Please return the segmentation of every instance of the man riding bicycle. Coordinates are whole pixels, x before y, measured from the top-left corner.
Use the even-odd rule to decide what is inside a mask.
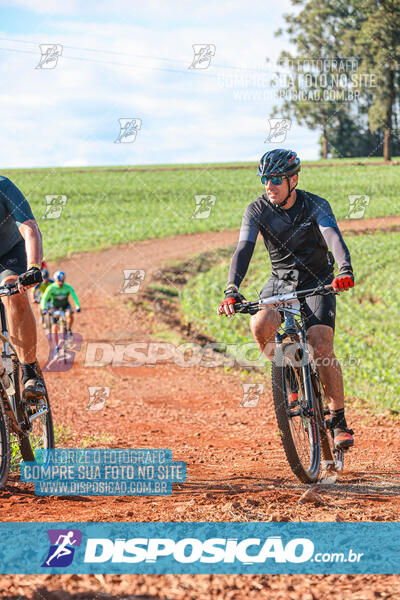
[[[40,304],[40,300],[48,286],[55,282],[49,278],[49,272],[47,268],[42,268],[41,272],[42,276],[42,282],[34,287],[33,292],[33,299],[35,303]],[[44,328],[45,326],[44,313],[41,313],[41,322]]]
[[[279,293],[312,288],[321,285],[332,284],[335,291],[347,290],[355,284],[349,251],[343,239],[328,201],[318,196],[296,188],[301,167],[300,160],[294,151],[278,149],[265,153],[260,160],[258,174],[267,191],[245,209],[238,244],[230,265],[228,284],[224,292],[225,298],[218,308],[218,314],[231,317],[235,314],[234,303],[245,301],[238,288],[246,274],[259,232],[270,255],[272,269],[270,278],[260,292],[260,298],[266,298]],[[354,446],[353,431],[348,429],[344,412],[344,393],[342,371],[334,352],[334,336],[336,305],[335,294],[308,297],[301,303],[307,330],[307,340],[313,349],[314,357],[318,359],[321,379],[330,409],[335,448],[344,449]],[[267,358],[272,362],[274,351],[274,336],[281,323],[281,318],[276,311],[266,309],[251,316],[250,326],[254,339]],[[334,258],[339,266],[339,275],[334,277]]]
[[[34,300],[36,303],[40,303],[41,296],[42,296],[44,292],[51,283],[54,283],[54,280],[50,279],[49,276],[49,272],[47,268],[42,268],[41,272],[42,276],[42,282],[37,284],[34,288],[33,291]]]
[[[3,299],[8,321],[10,340],[15,347],[22,366],[23,399],[27,402],[36,402],[45,394],[45,388],[36,371],[36,351],[37,339],[35,319],[27,296],[26,290],[42,280],[41,272],[42,252],[42,239],[40,231],[29,204],[23,194],[8,178],[0,176],[0,285],[17,281],[20,293]]]
[[[72,336],[71,327],[72,329],[73,320],[72,307],[69,302],[69,295],[71,295],[74,301],[77,313],[81,311],[78,298],[72,286],[65,283],[66,276],[64,271],[56,271],[54,275],[54,282],[46,290],[41,299],[40,306],[43,315],[47,313],[47,303],[50,303],[50,311],[54,310],[61,310],[65,311],[67,330],[67,336]],[[57,321],[57,317],[52,317],[52,333],[54,333]]]

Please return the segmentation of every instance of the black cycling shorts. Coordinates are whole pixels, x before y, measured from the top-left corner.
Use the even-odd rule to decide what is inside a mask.
[[[69,304],[57,307],[52,307],[52,310],[57,311],[61,310],[66,311],[71,310],[69,311],[73,312],[72,306],[68,303]],[[54,317],[51,311],[51,320],[53,324],[56,324],[58,321],[58,317]]]
[[[306,330],[315,325],[326,325],[335,330],[336,304],[336,295],[332,294],[313,296],[300,300],[301,309]],[[287,293],[295,290],[286,288],[287,283],[271,277],[261,290],[259,298],[265,298],[282,293]],[[322,281],[325,285],[331,283],[334,277],[333,273],[330,273],[318,281],[314,281],[298,287],[297,289],[311,289],[318,286]]]
[[[27,259],[24,240],[20,240],[8,253],[0,257],[0,284],[3,284],[4,279],[12,275],[19,275],[27,271]]]

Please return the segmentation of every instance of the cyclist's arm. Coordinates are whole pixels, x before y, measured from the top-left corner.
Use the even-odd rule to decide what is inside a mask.
[[[36,221],[34,219],[23,222],[19,225],[20,233],[24,239],[27,257],[27,262],[28,270],[31,265],[36,265],[41,266],[43,256],[42,243],[42,238],[41,233]]]
[[[67,284],[69,292],[71,295],[74,301],[75,305],[76,308],[80,308],[80,306],[78,298],[73,287]]]
[[[49,285],[46,289],[43,295],[41,296],[40,307],[41,310],[45,309],[48,301],[51,299],[52,293],[52,285]]]
[[[317,222],[322,235],[326,243],[331,250],[338,265],[339,269],[339,273],[348,272],[353,272],[351,261],[350,253],[337,224],[336,219],[328,202],[324,200],[320,207],[317,217]]]
[[[228,284],[232,283],[238,287],[239,287],[247,272],[249,264],[253,254],[258,233],[259,233],[259,225],[256,218],[252,213],[250,207],[248,207],[243,216],[239,237],[239,241],[235,252],[232,258],[229,271]]]

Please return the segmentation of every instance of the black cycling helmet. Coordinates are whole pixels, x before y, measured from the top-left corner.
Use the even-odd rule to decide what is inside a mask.
[[[259,176],[282,175],[292,176],[301,170],[300,160],[295,151],[283,149],[276,149],[267,152],[261,157],[259,165],[258,174]]]
[[[49,271],[45,268],[41,270],[42,278],[44,279],[49,279]]]
[[[290,177],[301,170],[301,165],[300,160],[295,151],[283,149],[276,149],[267,152],[261,157],[257,176],[283,176]],[[288,186],[288,193],[285,199],[279,204],[274,205],[279,208],[285,205],[295,187],[290,188],[290,184],[289,179],[286,179]]]

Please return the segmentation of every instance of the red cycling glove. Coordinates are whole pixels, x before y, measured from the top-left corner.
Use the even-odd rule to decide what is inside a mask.
[[[237,291],[232,291],[229,286],[225,292],[226,296],[225,298],[218,307],[217,311],[218,315],[234,316],[235,312],[233,305],[237,302],[241,303],[246,299]]]
[[[231,310],[230,306],[236,303],[237,301],[236,299],[232,297],[228,297],[223,300],[219,306],[217,310],[217,311],[219,315],[228,314],[227,316],[235,314],[234,311]],[[226,313],[225,306],[227,310],[227,312]]]
[[[332,285],[334,290],[339,292],[354,287],[354,279],[353,274],[349,273],[343,273],[334,278],[333,282],[332,280]]]

